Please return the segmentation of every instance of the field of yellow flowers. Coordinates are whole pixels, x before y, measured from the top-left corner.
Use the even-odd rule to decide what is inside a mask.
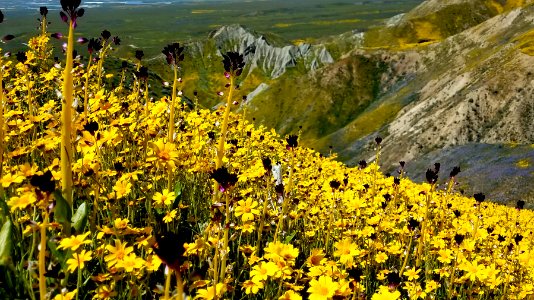
[[[437,164],[425,172],[428,183],[416,184],[404,177],[402,161],[396,177],[382,175],[377,161],[352,168],[299,146],[297,134],[282,138],[274,132],[251,124],[231,109],[237,107],[234,94],[245,64],[240,53],[224,53],[220,72],[229,82],[220,94],[226,104],[213,111],[183,104],[180,98],[179,63],[184,60],[184,48],[175,42],[162,50],[174,75],[171,97],[152,99],[141,52],[116,75],[104,69],[104,61],[120,39],[105,30],[98,39],[78,39],[88,47],[85,59],[73,52],[75,27],[84,13],[79,1],[62,0],[61,19],[66,23],[70,34],[49,34],[46,29],[47,9],[41,8],[41,33],[28,42],[28,48],[10,57],[1,55],[0,116],[0,299],[414,299],[531,299],[534,292],[533,214],[520,200],[516,208],[485,202],[483,193],[467,199],[454,191],[457,167],[447,174]],[[51,37],[66,39],[65,60],[53,60]],[[445,184],[437,184],[440,173],[448,177]],[[378,161],[381,140],[376,139]],[[14,39],[8,34],[3,41]]]

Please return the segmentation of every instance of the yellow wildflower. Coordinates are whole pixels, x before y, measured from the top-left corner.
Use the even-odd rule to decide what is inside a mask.
[[[90,240],[86,240],[86,239],[90,233],[91,232],[87,232],[84,234],[78,235],[67,238],[62,239],[59,246],[58,245],[58,249],[69,249],[73,251],[76,251],[79,247],[84,245],[85,244],[90,244],[91,242]]]
[[[333,297],[338,287],[337,283],[334,283],[330,276],[321,276],[317,279],[313,279],[310,283],[310,286],[308,290],[310,300],[323,300],[328,299]]]
[[[83,250],[78,254],[79,253],[74,253],[72,258],[68,259],[67,261],[67,265],[68,265],[67,269],[69,272],[73,272],[78,268],[83,269],[85,265],[85,262],[90,261],[92,258],[92,251],[87,251]]]
[[[238,201],[238,205],[236,209],[235,210],[235,216],[237,217],[241,216],[242,221],[245,222],[254,220],[255,216],[259,216],[260,212],[256,207],[258,206],[258,202],[250,198],[247,199]]]

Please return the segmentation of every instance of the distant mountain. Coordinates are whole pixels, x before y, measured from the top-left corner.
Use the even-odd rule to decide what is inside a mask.
[[[313,45],[305,43],[294,45],[273,34],[262,34],[238,25],[223,26],[211,32],[207,39],[185,44],[186,50],[186,58],[183,63],[182,68],[185,95],[192,99],[194,91],[198,93],[202,105],[212,107],[220,103],[220,99],[216,97],[215,92],[223,90],[226,80],[222,75],[224,71],[222,64],[222,54],[232,50],[245,54],[246,67],[239,79],[240,90],[237,95],[248,96],[249,102],[264,89],[268,87],[271,83],[287,77],[297,77],[314,71],[334,61],[332,57],[324,45]],[[158,61],[151,63],[162,65],[164,60],[163,56],[159,56]],[[161,70],[168,70],[168,67]]]

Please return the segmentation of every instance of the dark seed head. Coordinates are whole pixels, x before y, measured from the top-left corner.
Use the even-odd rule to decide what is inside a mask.
[[[107,30],[103,30],[101,34],[101,36],[104,40],[108,40],[111,36],[111,33]]]
[[[473,196],[478,204],[479,203],[480,203],[484,201],[485,199],[485,195],[482,193],[477,193]]]
[[[35,187],[37,187],[40,191],[51,194],[55,189],[55,182],[53,179],[52,172],[49,170],[42,175],[33,175],[30,180],[30,184]]]
[[[465,238],[465,236],[461,234],[456,234],[454,237],[454,239],[457,245],[460,245],[463,241]]]
[[[184,47],[181,47],[179,43],[173,43],[173,44],[166,45],[162,51],[162,52],[166,57],[167,63],[170,65],[177,65],[178,63],[179,62],[184,60]]]
[[[96,121],[92,121],[87,123],[83,126],[85,128],[83,129],[87,131],[92,135],[94,135],[95,132],[98,131],[99,127],[98,123]]]
[[[118,36],[114,36],[116,37],[113,37],[112,42],[113,40],[114,45],[119,46],[120,44],[121,40]]]
[[[437,172],[433,171],[435,170],[427,169],[426,174],[426,178],[428,183],[431,184],[435,184],[437,182],[438,176]]]
[[[124,165],[120,162],[116,162],[115,164],[114,162],[114,167],[117,172],[121,172],[125,170],[125,169]]]
[[[415,219],[411,218],[408,220],[408,224],[407,226],[410,231],[414,231],[416,229],[420,226],[420,222]]]
[[[143,60],[142,59],[144,55],[144,52],[141,50],[136,50],[135,53],[135,58],[139,60]]]
[[[450,173],[450,177],[454,177],[458,175],[460,172],[461,171],[459,166],[455,166],[457,167],[454,167],[452,171]]]
[[[262,160],[263,165],[265,169],[267,172],[271,172],[272,168],[272,162],[270,158],[268,157],[264,157]]]
[[[48,15],[48,11],[47,7],[43,6],[41,6],[40,9],[40,15],[44,17],[46,17],[47,13]]]
[[[18,53],[17,51],[16,57],[17,61],[19,61],[21,63],[25,63],[27,61],[27,57],[25,52],[21,51],[19,51]]]
[[[289,149],[290,148],[294,148],[298,146],[298,136],[296,135],[289,135],[288,138],[286,138],[287,145],[285,146]]]
[[[99,39],[92,38],[90,39],[89,39],[87,47],[88,47],[88,51],[91,55],[92,54],[99,51],[103,48],[101,43]]]
[[[236,174],[233,174],[229,173],[227,168],[226,167],[222,167],[212,172],[210,177],[218,182],[220,186],[221,191],[223,192],[225,191],[232,186],[236,184],[238,179]]]
[[[340,182],[337,180],[331,180],[330,183],[330,187],[335,190],[337,190],[340,186]]]
[[[137,77],[141,80],[146,81],[148,78],[148,68],[144,66],[140,68],[138,72],[137,70],[135,73]]]
[[[242,54],[235,52],[227,52],[226,54],[222,54],[223,56],[223,62],[224,68],[227,73],[232,74],[236,76],[238,76],[241,74],[244,67],[245,66],[244,57]]]

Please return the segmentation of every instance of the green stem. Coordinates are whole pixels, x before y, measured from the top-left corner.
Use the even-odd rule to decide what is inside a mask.
[[[30,116],[33,116],[33,108],[31,94],[31,89],[30,85],[31,81],[29,74],[29,69],[30,68],[26,67],[26,72],[27,90],[27,97],[29,113]]]
[[[170,143],[174,141],[174,129],[175,109],[175,105],[177,89],[178,77],[177,71],[178,67],[174,64],[174,77],[172,93],[171,102],[169,121],[168,139],[167,143],[168,141]],[[171,187],[173,171],[169,167],[168,174],[168,178],[167,187],[170,191]]]
[[[177,70],[177,66],[174,66],[174,78],[172,91],[171,102],[170,112],[169,123],[168,138],[168,142],[169,142],[173,141],[174,129],[174,123],[175,105],[177,89],[178,77]]]
[[[101,52],[100,59],[98,60],[97,67],[98,65],[97,74],[97,86],[100,87],[101,85],[101,81],[103,64],[106,52],[108,50],[109,46],[109,43],[107,46],[106,44]]]
[[[226,270],[226,264],[228,256],[228,251],[227,251],[229,240],[230,217],[230,210],[229,206],[230,204],[230,200],[228,194],[224,194],[226,195],[226,207],[225,228],[223,242],[223,249],[221,250],[222,256],[221,261],[220,278],[220,282],[224,282]]]
[[[79,290],[81,286],[82,276],[82,271],[81,267],[78,267],[77,278],[77,285],[76,296],[76,300],[80,299],[79,298],[80,290]]]
[[[228,120],[230,112],[231,106],[232,94],[233,96],[234,82],[233,77],[230,77],[230,82],[229,93],[227,99],[226,106],[221,129],[221,135],[219,139],[217,154],[216,169],[220,168],[222,165],[222,163],[224,155],[224,145],[226,140],[226,136],[228,125]]]
[[[90,54],[88,63],[87,68],[85,81],[84,88],[84,116],[88,117],[87,116],[88,102],[88,87],[90,72],[91,65],[92,59],[92,54]]]
[[[278,233],[282,231],[283,231],[284,226],[284,222],[283,220],[288,208],[289,196],[291,194],[293,183],[293,172],[295,161],[295,154],[292,149],[291,152],[292,156],[291,159],[289,176],[286,195],[284,195],[283,200],[282,207],[282,211],[279,217],[278,223],[276,229],[274,237],[274,241],[276,241],[278,237]]]
[[[400,273],[401,276],[402,274],[404,269],[405,269],[410,255],[412,243],[413,243],[413,236],[410,236],[410,239],[407,250],[407,253],[405,257],[402,265],[399,271]]]
[[[233,94],[234,84],[234,80],[231,75],[230,80],[229,92],[227,99],[226,104],[220,136],[216,156],[217,154],[216,165],[216,169],[222,168],[222,164],[224,155],[224,147],[226,139],[226,135],[228,127],[228,121],[231,108],[231,102]],[[213,192],[212,203],[216,203],[218,198],[219,183],[215,180]]]
[[[449,299],[452,299],[452,291],[454,283],[455,278],[455,270],[457,266],[457,256],[454,261],[453,270],[452,268],[449,284],[447,295],[448,295]]]
[[[265,219],[268,207],[268,195],[264,201],[264,204],[262,214],[258,231],[258,239],[256,245],[256,246],[259,252],[261,245],[261,241],[263,230]],[[268,176],[270,175],[267,175],[267,186],[266,191],[270,192],[270,179]]]
[[[39,291],[41,300],[45,300],[47,292],[46,291],[46,279],[44,275],[46,271],[45,266],[46,240],[47,240],[46,233],[46,229],[48,225],[48,213],[45,207],[43,222],[40,228],[40,232],[41,238],[40,242],[39,257],[38,264],[39,262]]]

